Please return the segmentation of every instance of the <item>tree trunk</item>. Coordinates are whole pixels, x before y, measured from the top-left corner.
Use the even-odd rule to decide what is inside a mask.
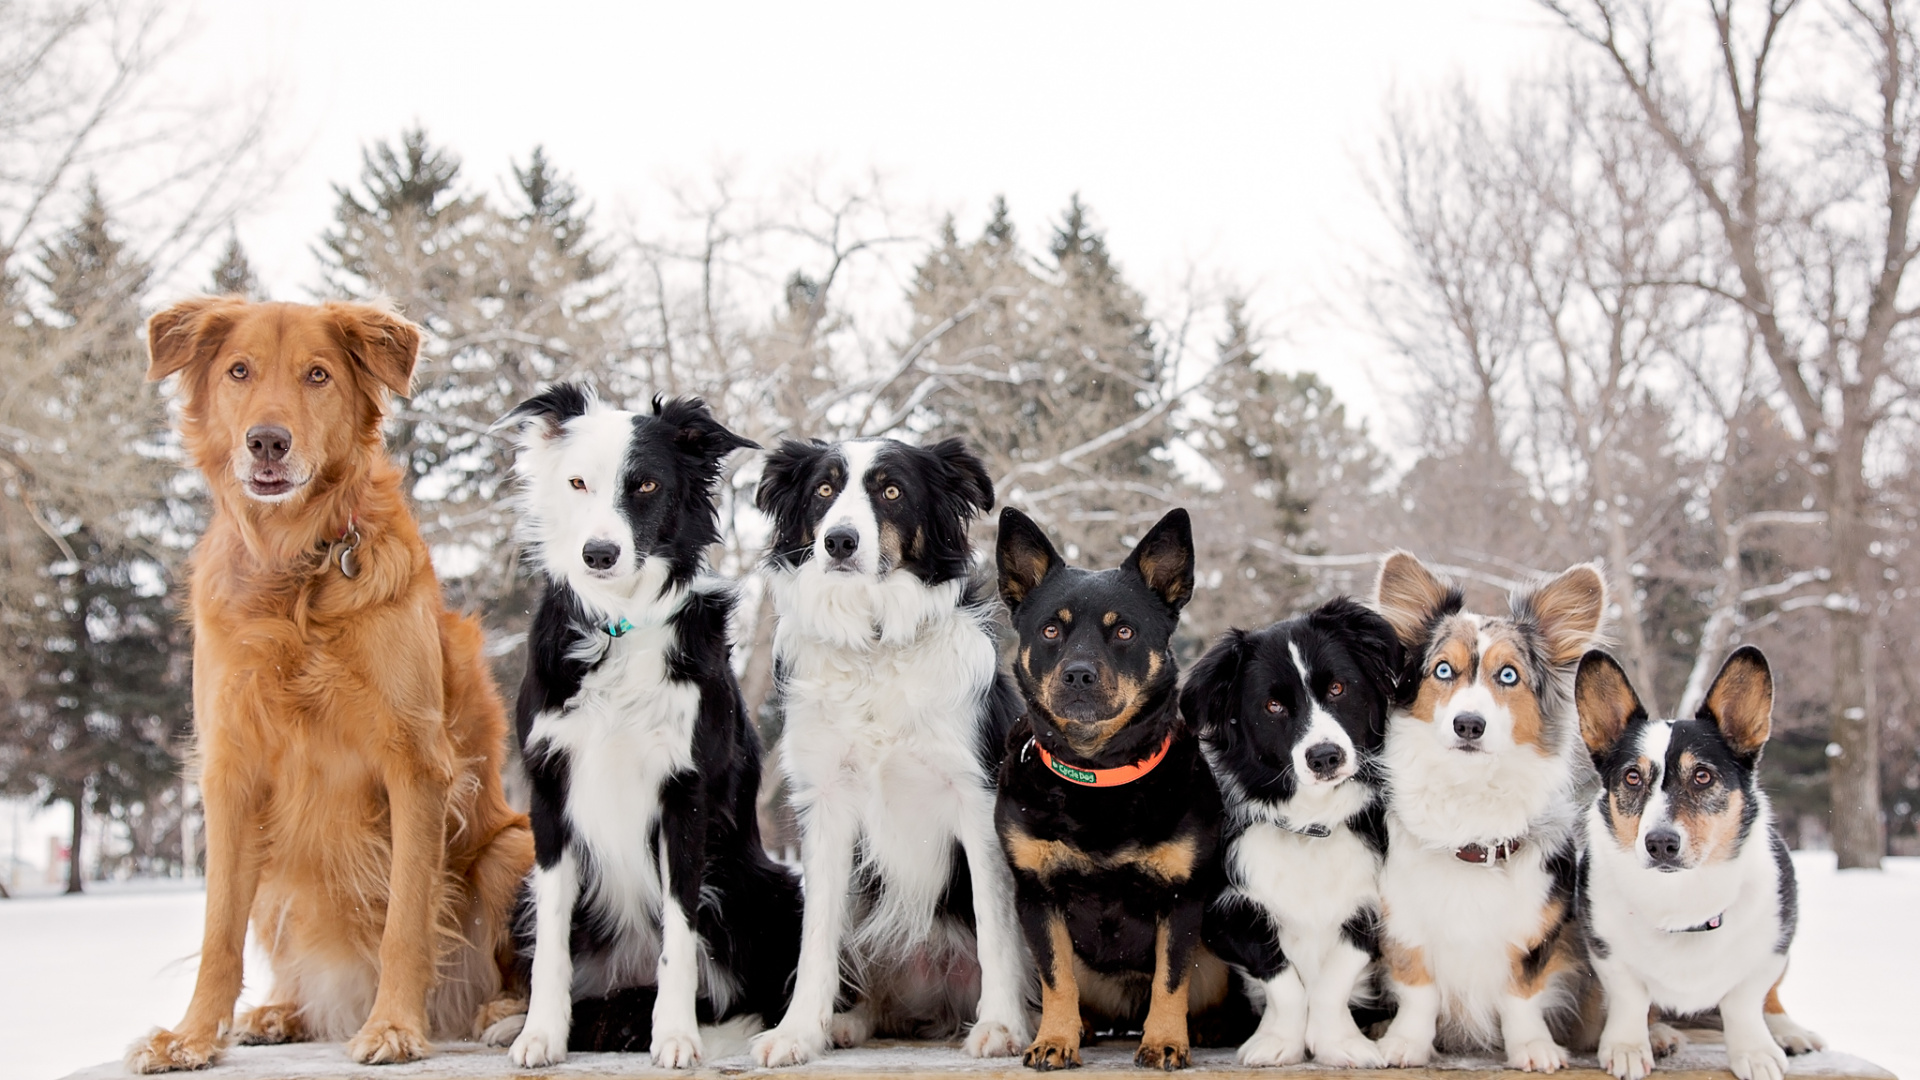
[[[1878,722],[1868,707],[1865,664],[1866,610],[1874,583],[1861,581],[1866,525],[1862,496],[1865,433],[1858,420],[1841,427],[1839,444],[1832,460],[1829,524],[1832,549],[1831,594],[1842,600],[1830,612],[1833,687],[1830,700],[1829,773],[1833,845],[1840,868],[1879,868],[1885,845],[1879,783]]]
[[[65,894],[78,894],[83,892],[83,879],[81,857],[84,820],[84,794],[75,794],[69,800],[72,808],[71,835],[69,854],[68,877]]]

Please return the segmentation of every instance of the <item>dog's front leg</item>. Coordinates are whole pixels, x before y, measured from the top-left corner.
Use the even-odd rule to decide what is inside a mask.
[[[438,955],[436,918],[445,874],[447,813],[450,776],[426,764],[432,751],[418,750],[390,757],[386,779],[392,840],[388,903],[380,950],[380,981],[370,1016],[346,1048],[351,1059],[362,1064],[390,1064],[416,1060],[431,1054],[425,1003],[434,979]]]
[[[176,1030],[157,1029],[130,1047],[125,1062],[129,1072],[145,1073],[204,1068],[219,1058],[243,981],[243,955],[249,916],[259,881],[263,851],[264,782],[250,772],[250,764],[213,734],[203,736],[202,786],[207,848],[206,907],[200,964],[188,1011]],[[195,695],[203,732],[218,733],[217,706]]]
[[[576,855],[561,843],[551,843],[545,831],[535,829],[540,859],[531,877],[535,915],[534,944],[529,1004],[524,1024],[509,1050],[510,1061],[520,1067],[537,1067],[565,1061],[570,1030],[572,982],[571,946],[572,918],[580,887]]]
[[[1787,1064],[1787,1054],[1776,1042],[1766,1022],[1764,1011],[1765,1002],[1771,990],[1784,973],[1786,959],[1785,955],[1775,954],[1767,962],[1732,989],[1719,1003],[1730,1070],[1741,1080],[1782,1080]]]
[[[1082,1024],[1072,942],[1063,913],[1038,900],[1021,899],[1020,916],[1031,949],[1040,967],[1042,983],[1042,1012],[1039,1031],[1024,1053],[1024,1064],[1040,1071],[1079,1067]]]
[[[1391,987],[1397,1004],[1397,1013],[1377,1046],[1390,1067],[1425,1067],[1433,1055],[1442,1001],[1440,992],[1427,965],[1423,949],[1383,935],[1381,939],[1382,953],[1388,967]]]
[[[1355,987],[1373,960],[1369,953],[1344,937],[1329,947],[1317,973],[1308,986],[1308,1023],[1306,1031],[1307,1044],[1317,1062],[1322,1065],[1345,1068],[1382,1068],[1386,1063],[1377,1046],[1358,1029],[1349,1006]]]
[[[1161,919],[1156,934],[1154,975],[1150,990],[1150,1004],[1135,1062],[1138,1066],[1168,1070],[1184,1068],[1190,1064],[1188,1024],[1189,995],[1194,946],[1198,940],[1203,908],[1198,904],[1183,904]]]
[[[756,1037],[752,1048],[756,1062],[765,1068],[801,1064],[825,1052],[834,1003],[840,990],[840,947],[845,934],[858,823],[850,808],[834,805],[828,797],[815,796],[802,812],[804,895],[801,945],[792,1000],[779,1026]]]
[[[1645,984],[1616,958],[1603,959],[1596,957],[1591,962],[1605,993],[1606,1017],[1597,1052],[1599,1066],[1621,1080],[1642,1080],[1653,1070],[1655,1054],[1650,1037],[1650,998]]]
[[[699,982],[699,944],[693,927],[704,872],[706,825],[698,775],[689,772],[677,775],[663,790],[661,821],[656,856],[660,870],[662,893],[662,943],[656,971],[657,994],[653,1011],[650,1051],[655,1065],[668,1068],[689,1068],[701,1062],[704,1053],[696,1013]]]
[[[1016,910],[1012,872],[993,828],[993,809],[990,801],[978,812],[964,816],[960,839],[971,879],[982,990],[975,1023],[964,1044],[968,1054],[979,1058],[1018,1055],[1030,1039],[1026,1007],[1027,972],[1031,970],[1023,949]]]

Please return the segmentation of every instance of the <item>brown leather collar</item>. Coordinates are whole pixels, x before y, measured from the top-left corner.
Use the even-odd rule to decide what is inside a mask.
[[[1497,865],[1505,863],[1523,846],[1523,838],[1517,837],[1500,841],[1490,846],[1477,843],[1470,843],[1455,849],[1455,857],[1462,862],[1479,865]]]

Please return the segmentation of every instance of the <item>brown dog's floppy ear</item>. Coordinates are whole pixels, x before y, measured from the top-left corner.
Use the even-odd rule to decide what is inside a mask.
[[[152,316],[148,323],[149,364],[146,381],[159,381],[184,369],[198,360],[208,359],[217,351],[234,324],[234,316],[248,306],[248,302],[230,297],[204,296],[181,302]]]
[[[1195,553],[1189,514],[1184,508],[1175,508],[1160,519],[1127,557],[1121,566],[1139,574],[1150,588],[1174,611],[1179,611],[1193,595],[1195,576]]]
[[[401,397],[409,394],[421,339],[418,327],[381,306],[333,301],[322,305],[323,312],[328,318],[343,349],[381,385]]]
[[[1394,551],[1383,562],[1375,587],[1373,607],[1388,621],[1403,644],[1410,648],[1421,647],[1430,624],[1435,618],[1458,611],[1463,601],[1460,591],[1443,583],[1431,573],[1417,557],[1406,551]]]
[[[1575,566],[1537,588],[1531,593],[1513,598],[1512,609],[1517,621],[1534,623],[1544,637],[1551,663],[1557,666],[1572,664],[1596,643],[1606,604],[1606,585],[1597,565],[1589,563]]]
[[[1697,719],[1714,723],[1732,749],[1742,755],[1757,755],[1770,735],[1773,686],[1769,666],[1762,651],[1747,644],[1736,650],[1724,664],[1697,713]]]
[[[1009,506],[1003,509],[1000,519],[996,549],[1000,595],[1010,610],[1014,610],[1063,562],[1041,528],[1021,511]]]
[[[1615,746],[1631,724],[1647,715],[1625,672],[1611,655],[1601,650],[1591,650],[1580,661],[1575,683],[1575,700],[1582,739],[1591,753],[1597,758]]]

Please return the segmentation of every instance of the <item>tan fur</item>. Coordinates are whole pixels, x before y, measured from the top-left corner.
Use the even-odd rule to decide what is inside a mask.
[[[1130,725],[1143,705],[1147,688],[1153,684],[1165,665],[1165,659],[1159,652],[1149,655],[1147,676],[1143,679],[1128,678],[1103,665],[1100,670],[1100,690],[1109,706],[1118,710],[1107,719],[1088,724],[1060,722],[1054,724],[1075,752],[1087,756],[1098,755],[1110,740]],[[1058,717],[1061,711],[1057,703],[1061,687],[1056,673],[1040,683],[1038,695],[1040,706],[1052,716]],[[1031,675],[1030,648],[1022,647],[1021,666]]]
[[[477,1013],[498,995],[513,950],[507,923],[516,887],[533,861],[528,821],[506,805],[500,784],[505,715],[483,660],[479,625],[448,612],[379,431],[387,394],[409,386],[419,332],[389,312],[364,305],[253,304],[230,298],[189,301],[156,316],[150,325],[151,379],[179,373],[184,444],[211,487],[214,516],[191,561],[195,721],[208,850],[205,933],[194,995],[177,1032],[157,1031],[129,1052],[128,1067],[145,1072],[203,1066],[218,1055],[242,981],[242,951],[250,919],[274,970],[274,1001],[240,1031],[268,1037],[351,1038],[349,1055],[365,1063],[411,1060],[430,1052],[427,1038],[467,1036]],[[294,435],[288,460],[311,478],[290,500],[270,505],[248,498],[233,468],[250,426],[279,423]],[[351,514],[361,535],[358,577],[347,579],[321,550],[344,531]],[[244,382],[229,373],[243,359],[251,370]]]
[[[1118,852],[1107,861],[1109,865],[1133,867],[1171,883],[1187,880],[1191,876],[1196,856],[1196,842],[1194,837],[1186,836],[1145,848],[1129,847]]]
[[[1443,635],[1429,655],[1427,666],[1429,671],[1442,660],[1451,664],[1456,671],[1464,673],[1472,670],[1474,633],[1471,625],[1464,620],[1442,628]],[[1456,692],[1459,683],[1450,684],[1429,678],[1421,681],[1418,694],[1408,710],[1411,715],[1424,722],[1431,723],[1440,706]]]
[[[1615,745],[1622,736],[1632,715],[1640,709],[1640,703],[1624,672],[1608,658],[1593,658],[1583,663],[1576,682],[1575,699],[1583,742],[1592,753],[1600,753]]]
[[[1592,646],[1604,615],[1606,588],[1603,578],[1595,564],[1583,564],[1569,569],[1535,590],[1531,597],[1531,605],[1546,639],[1549,661],[1556,666],[1571,666]]]
[[[1556,899],[1548,903],[1541,912],[1540,925],[1527,937],[1524,945],[1509,947],[1510,989],[1518,996],[1530,998],[1545,990],[1556,974],[1577,968],[1580,964],[1580,956],[1565,934],[1555,941],[1546,964],[1530,978],[1524,970],[1525,959],[1549,936],[1560,930],[1567,914],[1566,905]]]
[[[1614,838],[1621,849],[1627,851],[1632,851],[1638,840],[1641,812],[1637,810],[1630,813],[1623,808],[1614,792],[1608,792],[1608,797]],[[1642,776],[1652,776],[1652,763],[1643,756],[1636,760]]]
[[[1141,1042],[1135,1056],[1136,1065],[1169,1070],[1188,1067],[1190,1055],[1188,1020],[1191,967],[1176,971],[1171,965],[1169,931],[1164,922],[1158,927],[1155,949],[1155,968],[1148,1011],[1143,1027]]]
[[[1737,653],[1726,662],[1709,691],[1703,707],[1714,719],[1730,746],[1740,753],[1754,753],[1764,746],[1770,733],[1773,690],[1770,672],[1762,665],[1751,662]]]
[[[1475,680],[1488,688],[1496,700],[1504,704],[1512,717],[1514,741],[1546,750],[1542,745],[1545,723],[1538,699],[1532,691],[1524,654],[1510,625],[1495,622],[1485,628],[1485,632],[1491,640],[1478,662]],[[1520,683],[1511,687],[1501,685],[1496,677],[1505,666],[1513,666],[1520,674]]]
[[[1432,975],[1425,961],[1423,950],[1416,946],[1404,945],[1389,935],[1383,934],[1379,940],[1382,957],[1386,962],[1393,978],[1406,985],[1413,986],[1423,986],[1432,983]],[[1382,908],[1382,920],[1385,925],[1392,925],[1384,902]]]
[[[1689,846],[1689,865],[1697,866],[1731,859],[1735,853],[1745,801],[1745,792],[1736,789],[1727,791],[1727,803],[1723,809],[1710,813],[1692,813],[1685,809],[1676,809],[1675,819],[1684,824]],[[1683,753],[1679,762],[1681,777],[1689,777],[1695,764],[1690,753]]]
[[[1072,944],[1064,918],[1056,911],[1049,916],[1048,926],[1053,963],[1043,973],[1041,1022],[1035,1038],[1025,1052],[1024,1062],[1031,1067],[1050,1069],[1073,1067],[1080,1064],[1081,1019],[1075,960]]]
[[[1064,842],[1038,839],[1014,826],[1008,830],[1007,845],[1011,860],[1016,867],[1036,875],[1044,880],[1061,871],[1091,874],[1097,867],[1095,859],[1077,848]]]
[[[1783,1015],[1786,1011],[1779,997],[1779,989],[1784,980],[1784,974],[1769,990],[1763,1005],[1763,1012],[1768,1014]]]
[[[1415,647],[1421,643],[1427,622],[1445,601],[1448,590],[1415,556],[1403,551],[1395,551],[1383,563],[1375,588],[1376,608],[1388,620],[1404,644]]]
[[[1014,866],[1045,880],[1060,872],[1087,874],[1103,869],[1130,868],[1141,870],[1170,882],[1186,880],[1191,875],[1196,854],[1195,838],[1184,837],[1148,847],[1128,846],[1106,856],[1090,854],[1066,842],[1038,839],[1014,826],[1008,829],[1006,844]]]

